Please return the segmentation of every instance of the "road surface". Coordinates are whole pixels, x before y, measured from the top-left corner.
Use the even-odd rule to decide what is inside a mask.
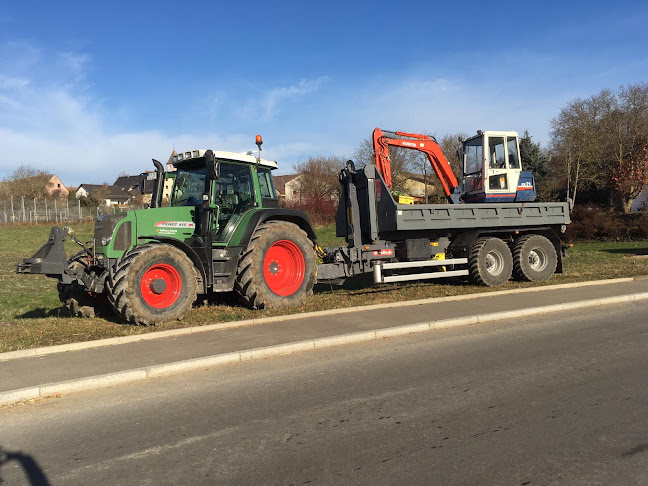
[[[597,308],[564,316],[553,314],[518,322],[510,320],[272,358],[0,409],[0,484],[179,484],[371,484],[543,485],[648,484],[648,302],[643,302]]]

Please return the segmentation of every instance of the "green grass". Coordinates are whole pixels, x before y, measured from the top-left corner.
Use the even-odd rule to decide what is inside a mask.
[[[399,284],[373,285],[370,276],[349,280],[343,288],[323,284],[316,287],[314,296],[299,308],[280,311],[253,311],[239,306],[231,294],[223,295],[219,302],[192,310],[180,321],[165,323],[152,327],[141,327],[121,324],[117,320],[68,318],[58,299],[55,280],[43,276],[15,275],[15,264],[34,253],[46,240],[49,233],[49,226],[0,226],[0,352],[36,347],[150,332],[258,317],[306,312],[334,308],[481,292],[490,292],[496,290],[447,281],[442,283],[416,282]],[[556,275],[545,284],[551,284],[611,278],[648,275],[648,241],[633,242],[595,242],[579,244],[569,251],[569,256],[564,261],[565,273]],[[344,242],[335,236],[334,226],[318,228],[318,243],[322,246],[338,246]],[[92,224],[74,225],[76,236],[83,242],[91,238]],[[544,284],[510,282],[505,288],[517,288],[535,286]],[[66,244],[68,256],[77,251],[78,246],[69,240]]]

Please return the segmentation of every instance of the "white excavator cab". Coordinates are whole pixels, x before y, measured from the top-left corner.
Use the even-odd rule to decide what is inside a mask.
[[[509,131],[478,131],[476,135],[462,141],[463,200],[468,203],[493,202],[515,202],[534,201],[536,194],[533,175],[529,172],[522,171],[518,136],[517,132]]]

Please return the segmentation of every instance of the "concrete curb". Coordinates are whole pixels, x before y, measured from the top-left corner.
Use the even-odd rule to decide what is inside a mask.
[[[447,302],[483,298],[494,294],[503,295],[572,288],[628,282],[648,277],[631,277],[614,279],[570,283],[526,288],[484,292],[454,296],[433,298],[341,308],[297,314],[284,315],[228,322],[163,331],[153,332],[145,334],[126,336],[44,347],[0,353],[0,361],[39,356],[130,343],[154,339],[159,339],[196,333],[271,323],[275,322],[339,314],[350,312],[376,310],[388,308],[419,305],[438,302]]]
[[[79,379],[8,391],[0,393],[0,406],[13,404],[19,402],[93,389],[107,388],[111,386],[181,373],[249,360],[253,360],[305,351],[354,343],[358,343],[454,327],[470,325],[526,316],[532,316],[574,309],[644,300],[648,300],[648,292],[639,293],[544,306],[513,311],[506,311],[488,314],[399,326],[372,331],[365,331],[277,345],[163,364],[119,372],[93,376]]]

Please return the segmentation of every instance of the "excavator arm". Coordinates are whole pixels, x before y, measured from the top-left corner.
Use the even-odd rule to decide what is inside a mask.
[[[389,151],[389,145],[420,151],[425,154],[442,186],[444,193],[450,202],[454,202],[452,195],[458,187],[458,182],[450,165],[437,142],[434,138],[426,135],[405,133],[406,132],[386,132],[393,137],[389,139],[380,128],[376,128],[373,133],[373,142],[376,165],[390,191],[392,187],[392,182]]]

